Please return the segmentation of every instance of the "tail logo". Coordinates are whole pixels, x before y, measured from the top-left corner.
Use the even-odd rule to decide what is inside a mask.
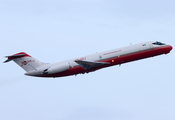
[[[23,61],[25,62],[20,62],[23,64],[20,66],[27,65],[27,61]]]
[[[36,62],[33,60],[28,60],[30,61],[25,61],[21,62],[21,66],[26,65],[28,64],[26,63],[32,62]]]
[[[23,65],[27,65],[27,61],[25,61],[24,60]]]

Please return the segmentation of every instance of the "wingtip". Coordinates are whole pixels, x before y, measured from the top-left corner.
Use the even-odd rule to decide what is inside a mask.
[[[10,61],[11,61],[11,59],[8,59],[2,63],[6,63]]]

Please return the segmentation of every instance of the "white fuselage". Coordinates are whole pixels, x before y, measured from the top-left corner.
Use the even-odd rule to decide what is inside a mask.
[[[114,65],[121,64],[132,61],[150,57],[162,54],[166,54],[170,52],[172,48],[171,46],[167,45],[156,45],[152,44],[156,41],[149,41],[151,42],[146,42],[138,44],[132,45],[125,47],[115,49],[94,54],[76,58],[60,62],[50,64],[46,64],[43,66],[36,68],[37,69],[26,73],[25,75],[35,76],[46,77],[58,77],[70,75],[75,75],[81,73],[90,72],[104,67],[108,67]],[[78,60],[84,62],[82,65],[85,64],[86,66],[86,62],[93,62],[94,64],[97,62],[103,62],[108,63],[110,64],[100,65],[98,66],[88,70],[82,68],[80,63],[75,62]],[[90,65],[90,63],[87,64],[88,65]],[[45,71],[45,72],[42,71],[46,70]],[[67,70],[67,74],[66,72]]]

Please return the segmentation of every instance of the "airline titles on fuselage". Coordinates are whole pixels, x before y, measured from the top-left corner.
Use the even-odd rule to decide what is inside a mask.
[[[103,55],[113,54],[114,53],[121,52],[123,50],[119,50],[117,51],[110,52],[108,53],[104,53]]]

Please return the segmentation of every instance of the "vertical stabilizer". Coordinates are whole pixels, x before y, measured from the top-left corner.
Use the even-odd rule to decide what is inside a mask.
[[[41,66],[46,64],[47,63],[43,63],[37,60],[24,52],[21,52],[10,56],[5,56],[8,58],[5,62],[4,60],[4,63],[8,62],[12,60],[16,63],[27,72],[31,71],[32,70],[37,70],[35,69]]]

